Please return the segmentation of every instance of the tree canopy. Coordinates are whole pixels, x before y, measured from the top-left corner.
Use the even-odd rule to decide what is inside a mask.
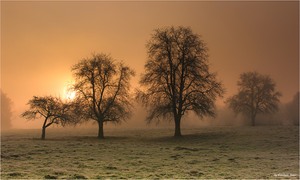
[[[93,120],[97,122],[99,127],[98,136],[100,138],[104,138],[103,127],[104,122],[120,123],[122,120],[126,120],[130,116],[131,108],[130,86],[129,82],[131,77],[134,76],[134,71],[122,63],[118,63],[108,55],[104,54],[94,54],[92,57],[83,59],[72,67],[72,71],[75,78],[75,82],[73,89],[76,91],[77,99],[82,108],[79,112],[82,119],[89,120]]]
[[[147,45],[148,55],[148,59],[145,65],[145,72],[142,76],[140,81],[141,89],[137,92],[137,97],[148,109],[149,114],[146,121],[150,122],[155,119],[168,119],[173,118],[175,123],[175,136],[181,136],[180,126],[181,118],[186,112],[191,111],[195,112],[200,117],[207,116],[214,116],[214,102],[218,96],[222,95],[224,91],[220,82],[217,81],[216,74],[209,71],[208,56],[208,49],[206,44],[196,33],[195,35],[189,27],[172,27],[156,29]]]
[[[27,119],[36,119],[43,118],[44,120],[42,128],[42,139],[45,139],[45,132],[46,128],[54,124],[64,126],[68,124],[76,124],[76,118],[71,114],[73,106],[69,103],[65,103],[59,98],[51,96],[37,97],[39,96],[33,96],[33,98],[29,100],[28,105],[30,106],[29,109],[22,113],[21,116]]]
[[[250,118],[253,126],[255,125],[255,119],[257,114],[264,113],[273,113],[278,111],[279,98],[282,94],[276,90],[276,85],[274,81],[267,75],[262,75],[256,72],[247,72],[241,74],[238,83],[237,82],[238,88],[238,93],[227,99],[227,104],[228,102],[230,108],[236,113],[241,113],[245,115]]]

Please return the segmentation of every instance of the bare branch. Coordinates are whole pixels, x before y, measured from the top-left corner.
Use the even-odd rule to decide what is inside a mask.
[[[131,111],[131,99],[129,93],[129,82],[131,77],[134,76],[134,72],[128,67],[121,63],[117,63],[109,56],[105,54],[94,54],[91,58],[85,59],[74,65],[72,69],[76,81],[74,87],[78,94],[77,100],[81,107],[85,107],[78,111],[79,116],[84,120],[94,120],[98,122],[99,128],[103,128],[103,122],[113,122],[118,123],[128,118]],[[100,129],[98,135],[100,138]]]
[[[252,121],[252,125],[255,125],[255,117],[260,113],[275,113],[278,109],[279,98],[282,94],[275,89],[276,86],[272,79],[268,76],[259,74],[256,72],[247,72],[242,74],[241,74],[238,82],[239,90],[238,94],[228,98],[227,102],[229,106],[236,114],[241,113],[249,117]]]
[[[140,82],[142,90],[138,90],[136,93],[136,98],[148,108],[149,114],[147,118],[148,123],[155,119],[156,120],[174,118],[180,121],[182,115],[184,115],[186,111],[193,111],[200,117],[207,115],[212,116],[214,115],[214,102],[217,96],[221,96],[224,91],[220,82],[217,82],[215,74],[209,72],[207,60],[208,56],[206,44],[202,41],[198,35],[193,33],[190,28],[182,27],[169,27],[171,28],[156,29],[150,40],[147,44],[148,52],[148,59],[145,65],[145,72],[142,76]]]

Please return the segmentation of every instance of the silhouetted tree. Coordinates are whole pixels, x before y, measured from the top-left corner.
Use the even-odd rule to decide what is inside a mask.
[[[6,129],[10,129],[12,125],[11,126],[12,116],[12,101],[6,94],[2,92],[2,89],[1,92],[1,130]]]
[[[247,116],[251,119],[252,126],[255,126],[255,119],[258,113],[273,113],[278,111],[279,98],[282,94],[276,90],[276,85],[272,79],[267,75],[262,75],[256,72],[247,72],[240,75],[240,79],[237,84],[239,89],[237,94],[227,99],[229,106],[236,114],[241,113]]]
[[[52,125],[53,124],[57,124],[63,126],[67,124],[77,123],[73,120],[75,120],[72,115],[73,109],[72,111],[73,106],[69,103],[65,103],[59,98],[50,96],[40,97],[34,96],[30,101],[29,99],[28,105],[30,106],[28,110],[21,114],[21,116],[27,119],[31,119],[44,118],[44,122],[42,126],[42,132],[41,139],[45,140],[45,136],[46,128]]]
[[[170,28],[156,29],[147,45],[148,53],[148,59],[145,65],[145,72],[142,76],[140,83],[142,89],[137,91],[137,98],[148,108],[149,112],[147,119],[148,123],[155,119],[159,121],[161,118],[174,119],[175,127],[175,137],[181,136],[181,132],[180,125],[182,117],[187,111],[193,111],[200,117],[207,115],[214,116],[214,102],[217,96],[221,96],[223,92],[222,84],[217,81],[214,73],[209,72],[208,59],[208,50],[203,40],[189,28],[183,27],[168,27]]]
[[[77,99],[79,99],[82,109],[79,113],[82,118],[86,120],[93,120],[97,122],[98,126],[98,138],[104,138],[103,126],[104,122],[118,123],[129,118],[131,106],[129,91],[130,86],[129,81],[134,74],[133,70],[121,63],[116,63],[110,56],[103,54],[94,54],[91,58],[83,59],[72,67],[75,79],[74,89],[77,93]]]
[[[297,92],[294,96],[293,100],[286,105],[287,116],[289,120],[294,124],[292,125],[299,125],[299,92]]]

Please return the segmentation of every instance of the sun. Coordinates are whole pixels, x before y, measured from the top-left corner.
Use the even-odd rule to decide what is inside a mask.
[[[76,96],[76,92],[71,90],[69,85],[66,85],[64,88],[63,98],[67,100],[74,100]]]
[[[76,92],[74,91],[68,91],[66,94],[66,99],[70,100],[74,100],[76,96]]]

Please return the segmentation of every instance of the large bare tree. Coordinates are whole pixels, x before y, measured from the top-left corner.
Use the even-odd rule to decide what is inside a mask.
[[[72,114],[75,110],[72,108],[76,106],[71,105],[71,103],[64,102],[59,98],[51,96],[47,96],[41,97],[33,96],[33,98],[29,100],[28,105],[30,106],[29,109],[22,113],[21,116],[27,119],[36,119],[43,118],[44,120],[42,127],[42,132],[41,139],[44,140],[45,138],[46,132],[46,128],[54,124],[64,126],[68,124],[74,124],[76,123],[74,118],[73,118]]]
[[[251,119],[252,126],[255,126],[255,121],[257,114],[262,113],[272,113],[278,111],[279,98],[282,94],[276,90],[276,85],[274,81],[267,75],[262,75],[256,72],[247,72],[241,74],[239,80],[237,84],[239,89],[237,94],[227,99],[227,104],[228,102],[230,108],[236,113],[241,113],[245,115]]]
[[[129,90],[130,86],[129,82],[131,77],[134,76],[134,71],[124,64],[115,62],[111,57],[105,54],[95,54],[89,58],[83,59],[72,67],[72,69],[75,79],[74,89],[76,92],[77,98],[80,102],[82,109],[79,114],[84,120],[93,120],[97,122],[99,130],[98,131],[98,138],[104,138],[103,124],[106,122],[118,123],[129,118],[131,107]]]
[[[141,88],[137,94],[137,98],[150,110],[146,121],[150,122],[155,119],[159,120],[160,118],[167,119],[174,119],[175,127],[175,137],[181,136],[181,131],[180,126],[182,117],[186,112],[191,111],[195,112],[200,118],[207,115],[214,116],[214,102],[217,97],[222,95],[223,91],[221,83],[216,80],[216,74],[209,72],[208,57],[208,50],[206,45],[199,35],[193,33],[191,29],[186,27],[167,27],[169,28],[156,29],[147,45],[148,53],[148,59],[145,65],[145,72],[140,80]]]

